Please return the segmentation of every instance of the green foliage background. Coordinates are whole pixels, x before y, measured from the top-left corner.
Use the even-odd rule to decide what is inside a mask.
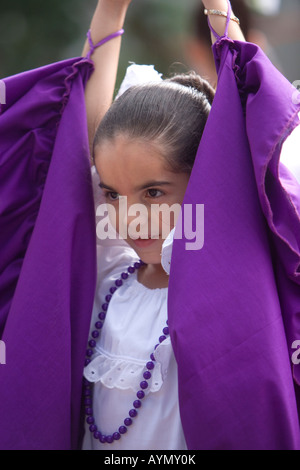
[[[0,78],[64,59],[81,55],[83,46],[97,0],[0,0]],[[133,0],[130,6],[125,26],[126,31],[123,42],[117,88],[124,75],[128,62],[152,64],[166,76],[174,70],[173,63],[185,63],[183,47],[185,33],[189,30],[194,7],[201,0]],[[291,82],[300,78],[299,56],[300,52],[300,0],[281,0],[281,11],[279,16],[266,16],[258,12],[253,19],[258,27],[266,34],[272,49],[271,60],[275,59],[275,64],[282,65],[281,69]],[[256,11],[258,6],[263,4],[265,0],[247,0],[248,5]],[[185,70],[185,67],[177,67],[176,71]]]
[[[63,59],[80,55],[93,12],[97,4],[97,0],[14,0],[8,1],[0,0],[0,74],[1,78]],[[194,0],[134,0],[130,7],[125,25],[126,33],[123,40],[119,80],[124,74],[129,61],[140,63],[154,64],[158,70],[165,74],[169,72],[170,65],[175,62],[184,62],[181,44],[181,40],[187,26]]]

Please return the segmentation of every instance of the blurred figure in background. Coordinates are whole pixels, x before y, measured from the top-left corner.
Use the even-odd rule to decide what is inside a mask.
[[[204,6],[199,4],[192,15],[192,24],[190,29],[194,35],[187,40],[185,50],[186,59],[189,66],[199,74],[209,80],[212,85],[215,86],[217,82],[217,77],[214,60],[211,47],[211,35],[209,30],[207,27],[207,18],[204,14]],[[255,43],[261,47],[266,52],[268,45],[266,37],[261,31],[255,29],[253,24],[252,13],[245,0],[232,0],[231,2],[234,13],[240,20],[241,24],[241,28],[247,41]]]

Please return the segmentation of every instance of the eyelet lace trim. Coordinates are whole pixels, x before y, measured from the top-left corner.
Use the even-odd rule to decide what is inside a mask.
[[[97,348],[98,354],[84,370],[84,375],[87,380],[92,383],[96,383],[100,382],[106,387],[110,389],[116,388],[122,390],[132,389],[135,393],[139,388],[139,384],[143,379],[143,374],[146,369],[146,361],[135,360],[130,358],[111,356],[101,349]],[[173,353],[170,338],[167,338],[164,342],[159,345],[154,354],[156,360],[155,367],[151,372],[153,377],[149,381],[149,387],[146,393],[152,392],[156,392],[160,390],[167,375],[170,360]]]

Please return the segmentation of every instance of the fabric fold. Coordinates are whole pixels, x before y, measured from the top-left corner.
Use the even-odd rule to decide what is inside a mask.
[[[178,365],[180,406],[185,435],[189,449],[266,449],[300,449],[300,441],[297,397],[299,389],[299,366],[292,364],[292,342],[300,338],[299,238],[300,234],[300,223],[296,200],[300,199],[299,185],[292,179],[289,188],[293,193],[293,199],[287,192],[279,176],[279,158],[282,144],[298,123],[299,107],[292,103],[294,88],[275,68],[259,48],[252,44],[235,42],[223,37],[213,47],[218,71],[218,88],[201,142],[185,198],[184,204],[205,204],[205,240],[203,249],[197,252],[185,251],[185,238],[174,240],[169,289],[169,317],[171,337]]]
[[[6,85],[7,104],[2,106],[0,118],[0,226],[1,255],[0,260],[0,321],[1,339],[6,343],[7,365],[0,368],[0,412],[1,418],[0,449],[68,450],[77,448],[80,430],[80,418],[82,374],[96,281],[95,226],[84,93],[85,84],[92,70],[92,63],[83,59],[75,58],[27,72],[4,80]]]

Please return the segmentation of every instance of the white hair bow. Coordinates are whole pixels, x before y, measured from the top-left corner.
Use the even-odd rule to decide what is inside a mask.
[[[133,63],[127,69],[124,80],[123,80],[116,98],[117,99],[128,89],[133,86],[138,85],[149,83],[162,82],[162,74],[156,71],[153,65],[140,65]]]

